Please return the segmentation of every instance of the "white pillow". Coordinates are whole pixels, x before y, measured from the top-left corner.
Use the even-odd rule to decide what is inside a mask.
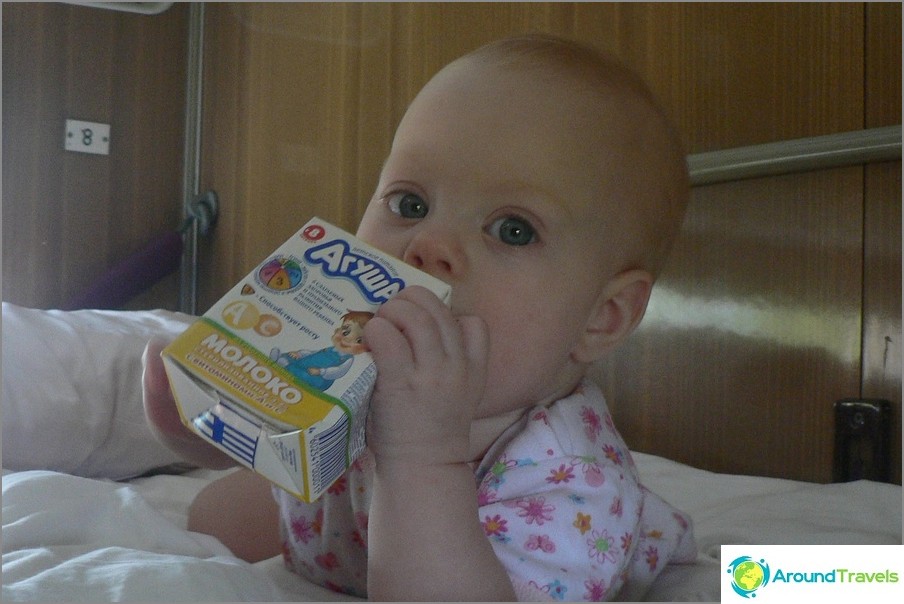
[[[145,344],[154,334],[173,338],[194,320],[190,315],[168,311],[109,311],[93,310],[67,311],[29,309],[3,302],[2,311],[2,466],[10,470],[49,469],[86,477],[124,479],[179,461],[178,457],[156,441],[145,421],[141,395],[142,355]]]

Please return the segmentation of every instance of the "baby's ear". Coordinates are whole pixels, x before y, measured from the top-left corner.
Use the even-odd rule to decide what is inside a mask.
[[[591,311],[582,337],[572,353],[574,360],[583,363],[590,363],[604,356],[629,335],[643,318],[652,289],[653,277],[649,272],[638,269],[631,269],[618,274],[606,284]]]

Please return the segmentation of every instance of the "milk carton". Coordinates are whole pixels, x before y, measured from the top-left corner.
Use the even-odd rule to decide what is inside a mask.
[[[362,340],[363,326],[381,304],[408,285],[423,285],[449,304],[451,291],[448,285],[374,249],[342,230],[315,217],[258,266],[163,351],[163,360],[182,420],[191,430],[235,459],[306,502],[316,500],[347,468],[363,450],[367,409],[376,376],[375,365]]]

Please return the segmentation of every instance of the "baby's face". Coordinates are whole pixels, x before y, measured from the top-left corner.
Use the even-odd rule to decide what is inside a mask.
[[[536,84],[521,76],[483,70],[447,69],[431,82],[414,101],[400,125],[373,198],[359,226],[358,237],[452,285],[452,308],[455,315],[477,315],[486,322],[491,337],[486,399],[478,410],[483,418],[559,398],[571,390],[582,369],[570,357],[605,281],[617,270],[616,262],[607,256],[606,205],[599,197],[599,171],[590,158],[598,160],[599,142],[582,130],[579,114],[587,110],[583,101],[570,94],[536,94]]]

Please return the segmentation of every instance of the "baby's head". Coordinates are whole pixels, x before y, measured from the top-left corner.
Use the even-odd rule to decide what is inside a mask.
[[[690,193],[684,148],[665,112],[642,79],[615,58],[582,44],[551,36],[529,35],[500,40],[482,47],[446,68],[472,74],[473,82],[485,78],[498,85],[500,110],[529,128],[530,121],[547,121],[546,132],[535,124],[534,143],[556,145],[548,149],[547,158],[560,162],[549,167],[549,175],[553,181],[577,180],[581,195],[564,201],[574,208],[590,212],[600,233],[606,236],[605,254],[622,254],[626,267],[643,268],[657,276],[681,225]],[[523,104],[509,104],[515,95],[522,97]],[[557,157],[549,157],[561,148]],[[579,161],[565,162],[577,156]],[[499,121],[498,130],[506,127]]]
[[[688,195],[685,157],[674,132],[644,83],[617,62],[582,46],[554,38],[527,35],[487,45],[443,68],[418,94],[401,121],[375,193],[357,232],[362,239],[453,285],[453,313],[479,315],[487,324],[491,339],[487,399],[480,412],[487,416],[561,397],[575,387],[589,363],[603,356],[631,332],[643,315],[653,281],[680,226]]]

